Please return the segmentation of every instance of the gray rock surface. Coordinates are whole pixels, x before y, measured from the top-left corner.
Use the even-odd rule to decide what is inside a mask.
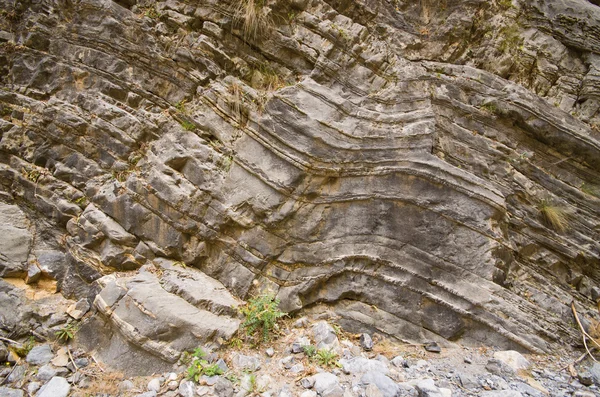
[[[191,350],[207,342],[228,340],[237,330],[240,321],[226,314],[232,309],[223,310],[222,302],[237,302],[224,287],[216,288],[217,281],[208,282],[209,278],[196,270],[183,268],[173,265],[173,261],[163,261],[159,277],[147,270],[131,277],[115,279],[107,278],[105,286],[95,298],[94,304],[101,316],[99,320],[108,324],[124,340],[124,344],[116,345],[113,339],[109,338],[98,341],[94,335],[96,324],[87,322],[80,331],[90,348],[98,349],[100,357],[110,364],[118,367],[122,366],[130,373],[152,373],[177,361],[183,351]],[[141,362],[136,360],[125,366],[123,349],[134,351],[142,350],[147,358]],[[192,298],[195,290],[201,291],[210,288],[211,294],[205,296],[203,302]],[[168,285],[173,285],[178,280],[183,281],[179,289],[164,288],[165,280]],[[214,309],[216,313],[209,311]]]
[[[312,376],[313,387],[320,397],[343,397],[343,390],[340,385],[339,381],[336,375],[327,372],[323,372]]]
[[[0,386],[0,396],[7,397],[24,397],[24,393],[22,390],[10,388],[8,387]]]
[[[395,397],[400,390],[398,384],[397,384],[387,376],[377,371],[371,371],[364,374],[360,379],[361,384],[365,385],[365,386],[373,384],[378,388],[384,397]]]
[[[579,342],[579,332],[570,326],[570,301],[582,308],[593,308],[592,289],[600,284],[600,111],[600,7],[585,0],[444,1],[444,7],[425,1],[268,1],[261,10],[272,16],[263,33],[249,37],[233,1],[201,2],[156,1],[151,12],[135,0],[61,2],[0,0],[0,6],[10,17],[0,19],[0,217],[0,274],[24,276],[29,262],[37,261],[42,272],[56,280],[62,293],[77,300],[95,295],[103,274],[140,269],[159,256],[201,271],[197,279],[128,275],[130,285],[121,286],[124,297],[102,309],[91,323],[111,329],[101,344],[104,358],[116,365],[116,349],[127,349],[131,358],[120,362],[125,368],[157,357],[165,369],[190,344],[206,341],[214,330],[224,339],[232,328],[212,319],[199,337],[184,336],[167,325],[174,319],[184,331],[201,325],[177,310],[156,321],[133,305],[126,317],[123,306],[134,301],[146,309],[153,304],[150,288],[172,303],[181,298],[197,313],[229,317],[231,296],[208,299],[215,284],[243,300],[254,287],[273,287],[286,311],[333,311],[348,330],[395,335],[411,343],[450,341],[535,352],[554,352]],[[202,279],[219,281],[205,289],[187,288]],[[89,332],[81,332],[90,345],[101,341]]]
[[[15,205],[10,205],[0,202],[0,276],[5,277],[17,277],[25,275],[28,267],[27,262],[32,242],[33,237],[30,230],[31,224],[21,209]]]
[[[41,388],[36,395],[36,397],[68,397],[71,387],[67,380],[61,377],[53,377],[50,381],[43,386]]]
[[[54,354],[49,344],[42,345],[33,347],[26,357],[26,361],[30,364],[35,365],[39,365],[41,366],[47,364],[51,361],[54,356]]]

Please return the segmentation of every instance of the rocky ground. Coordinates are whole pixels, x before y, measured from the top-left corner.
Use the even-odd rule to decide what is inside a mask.
[[[5,337],[0,345],[0,360],[7,364],[0,373],[0,397],[32,396],[41,397],[91,396],[188,397],[197,396],[240,397],[251,396],[272,397],[391,397],[400,396],[439,397],[462,396],[500,397],[541,396],[567,396],[590,397],[600,395],[600,364],[584,361],[576,363],[577,355],[522,355],[515,351],[460,347],[442,348],[435,343],[423,345],[401,343],[378,334],[351,334],[342,330],[330,311],[317,316],[284,319],[270,340],[257,346],[237,337],[217,350],[214,344],[203,346],[202,351],[185,355],[167,372],[144,377],[139,376],[129,377],[122,372],[115,371],[96,359],[94,351],[86,351],[77,344],[77,329],[90,318],[89,307],[81,302],[70,302],[56,294],[37,290],[37,307],[31,309],[39,323],[31,338],[18,343]],[[201,361],[218,375],[206,371],[191,380],[188,368]],[[51,308],[60,308],[52,314]]]

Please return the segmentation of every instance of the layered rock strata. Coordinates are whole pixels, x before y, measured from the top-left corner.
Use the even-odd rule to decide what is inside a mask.
[[[350,329],[375,330],[409,341],[457,342],[543,352],[575,344],[579,337],[568,306],[574,299],[584,317],[597,317],[591,298],[594,287],[600,284],[600,213],[599,48],[600,8],[584,0],[464,2],[340,1],[269,1],[256,7],[261,25],[252,31],[245,17],[245,2],[44,1],[36,2],[0,0],[2,8],[0,186],[3,201],[17,204],[28,213],[38,238],[25,256],[0,261],[2,273],[21,276],[27,264],[64,258],[47,274],[57,279],[65,296],[95,299],[101,322],[118,312],[103,296],[117,286],[133,297],[137,288],[145,290],[142,300],[152,300],[150,290],[175,295],[148,272],[106,284],[101,295],[98,279],[111,272],[130,272],[165,258],[199,269],[242,300],[257,289],[275,289],[285,311],[332,309]],[[191,341],[178,345],[175,333],[167,344],[144,348],[163,359],[173,360]],[[113,317],[113,327],[134,345],[145,346],[143,342]],[[190,302],[193,291],[183,299],[192,311],[205,310]],[[181,326],[182,330],[198,327],[194,320]]]

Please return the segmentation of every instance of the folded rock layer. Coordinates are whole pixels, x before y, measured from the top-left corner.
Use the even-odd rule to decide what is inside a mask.
[[[349,329],[377,331],[413,342],[448,341],[540,352],[572,346],[578,338],[569,306],[573,299],[585,317],[597,317],[591,300],[600,281],[600,42],[600,8],[584,0],[520,2],[444,1],[444,6],[406,1],[271,0],[258,4],[259,24],[253,28],[245,18],[247,2],[201,1],[0,1],[5,16],[1,22],[0,167],[2,199],[26,210],[43,239],[34,241],[28,260],[63,251],[67,265],[54,273],[65,295],[94,299],[103,274],[131,271],[165,258],[184,264],[205,285],[221,284],[240,299],[264,287],[276,291],[285,311],[332,309]],[[187,331],[207,327],[194,342],[232,335],[240,320],[217,317],[213,326],[188,317],[230,316],[224,303],[206,299],[197,290],[147,272],[108,283],[95,299],[101,321],[110,321],[128,342],[170,362],[191,344]],[[177,318],[178,326],[154,340],[135,322],[144,322],[144,312],[132,313],[127,298]],[[20,269],[15,250],[15,258],[0,258],[3,273]],[[164,304],[175,298],[182,313],[169,313]],[[118,288],[120,299],[108,304],[104,295]]]

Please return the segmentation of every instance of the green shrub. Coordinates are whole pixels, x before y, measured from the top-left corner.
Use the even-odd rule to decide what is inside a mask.
[[[302,347],[305,355],[310,358],[314,357],[316,353],[316,347],[313,345],[306,345]]]
[[[316,361],[319,363],[317,364],[327,367],[341,366],[340,365],[337,360],[338,355],[333,350],[324,348],[318,350],[316,354]]]
[[[203,358],[207,355],[201,348],[197,348],[191,356],[191,360],[190,365],[187,370],[187,378],[196,382],[198,382],[201,376],[205,375],[208,376],[212,376],[224,374],[222,370],[216,363],[210,364]]]
[[[261,333],[263,343],[269,340],[271,331],[276,328],[277,322],[280,318],[287,314],[277,309],[280,301],[271,294],[262,294],[249,299],[247,304],[240,308],[240,312],[246,317],[244,321],[241,325],[241,328],[244,329],[247,336],[251,336],[258,340],[256,333]]]
[[[67,342],[72,339],[73,339],[78,330],[78,324],[71,322],[72,323],[67,323],[64,327],[59,330],[55,332],[55,336],[60,340],[66,342]]]

